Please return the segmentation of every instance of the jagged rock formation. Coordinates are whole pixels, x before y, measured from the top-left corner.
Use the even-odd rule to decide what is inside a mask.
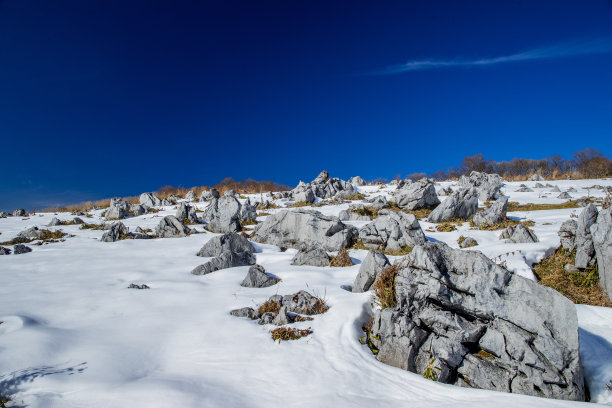
[[[372,250],[369,250],[368,254],[360,266],[359,270],[352,287],[352,292],[358,293],[368,291],[374,283],[378,275],[382,270],[390,265],[388,258],[383,253]]]
[[[507,211],[508,199],[505,197],[501,197],[493,203],[490,207],[482,209],[474,215],[473,220],[474,224],[479,227],[495,225],[505,221],[507,218]]]
[[[370,223],[361,228],[359,232],[359,237],[365,246],[372,249],[391,251],[398,251],[408,247],[412,247],[424,243],[426,239],[418,221],[414,215],[390,210],[380,210],[376,219]]]
[[[405,184],[395,192],[394,199],[398,207],[407,210],[413,210],[421,208],[433,208],[441,203],[436,194],[433,180],[424,178],[409,184]]]
[[[503,185],[502,178],[497,174],[489,174],[472,171],[469,177],[463,175],[459,180],[459,185],[464,188],[476,188],[478,199],[482,201],[487,201],[496,198],[497,195],[500,194],[500,190]]]
[[[473,216],[477,212],[478,206],[478,201],[477,192],[473,187],[461,190],[455,192],[449,196],[439,205],[432,211],[428,218],[428,221],[433,222],[442,222],[454,219],[467,219]]]
[[[538,242],[538,239],[534,232],[529,229],[522,224],[518,224],[513,226],[509,226],[503,230],[499,237],[500,240],[505,240],[509,242],[516,243],[533,243]]]

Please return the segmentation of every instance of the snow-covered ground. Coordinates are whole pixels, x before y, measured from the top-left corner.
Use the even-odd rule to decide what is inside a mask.
[[[78,226],[49,227],[75,235],[64,242],[32,247],[31,254],[0,256],[0,330],[0,393],[10,395],[16,403],[34,407],[189,407],[349,406],[474,407],[574,406],[579,403],[455,387],[433,382],[418,375],[380,363],[358,340],[371,300],[371,293],[354,294],[343,288],[351,284],[367,251],[353,250],[349,253],[357,265],[345,268],[290,266],[295,250],[282,251],[275,246],[255,244],[257,262],[282,279],[278,285],[258,290],[239,286],[249,267],[232,268],[197,277],[189,271],[206,260],[194,254],[215,234],[208,233],[179,238],[99,242],[103,231],[80,230]],[[559,245],[558,231],[560,224],[581,209],[508,213],[513,218],[533,220],[539,244],[508,244],[498,240],[500,231],[472,231],[467,223],[452,232],[429,232],[431,223],[420,222],[429,240],[441,240],[456,248],[459,235],[474,237],[479,243],[476,248],[523,277],[534,278],[530,267]],[[313,334],[297,341],[273,343],[269,331],[272,327],[228,315],[231,309],[259,304],[273,294],[290,294],[303,289],[324,297],[330,306],[329,312],[293,326],[313,329]],[[612,404],[612,393],[605,386],[612,378],[612,309],[577,305],[581,342],[581,357],[593,401]],[[7,241],[29,226],[44,226],[55,216],[65,221],[74,218],[68,214],[35,214],[26,219],[15,217],[0,219],[0,241]],[[521,183],[506,183],[503,192],[518,203],[562,203],[548,187],[528,193],[515,193]],[[547,181],[564,191],[573,186],[579,191],[570,195],[603,197],[601,190],[584,188],[597,184],[612,186],[612,180]],[[123,220],[132,231],[137,226],[154,229],[163,216],[176,213],[175,207],[165,207],[161,212]],[[367,186],[359,189],[368,195],[392,194],[394,186]],[[348,204],[319,207],[324,214],[337,215]],[[127,290],[129,283],[147,283],[151,290]],[[101,222],[100,210],[85,222]],[[532,189],[537,182],[524,182]]]

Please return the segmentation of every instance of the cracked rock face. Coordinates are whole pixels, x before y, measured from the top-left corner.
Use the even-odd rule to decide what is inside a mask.
[[[575,241],[577,228],[577,223],[574,219],[570,219],[563,222],[558,232],[560,239],[561,246],[568,251],[572,251],[576,249],[576,245]]]
[[[144,193],[140,195],[139,199],[139,203],[146,206],[150,207],[154,207],[161,206],[162,204],[162,200],[154,194],[152,193]]]
[[[224,233],[239,231],[241,230],[240,220],[241,214],[241,203],[232,195],[227,193],[232,190],[228,190],[225,195],[218,199],[214,197],[201,218],[208,224],[207,227],[211,232]]]
[[[478,251],[464,251],[453,249],[442,243],[428,243],[415,248],[401,263],[395,282],[397,306],[376,312],[370,338],[379,351],[376,357],[379,361],[420,374],[437,381],[462,386],[525,394],[542,397],[583,401],[585,397],[583,375],[580,363],[577,316],[573,303],[555,291],[511,273],[494,263]]]
[[[294,201],[298,202],[302,201],[311,203],[315,201],[315,197],[319,197],[323,199],[327,198],[331,198],[342,192],[346,192],[346,195],[351,195],[355,192],[353,186],[350,182],[346,182],[338,178],[330,178],[327,171],[323,171],[310,183],[306,183],[300,182],[297,187],[290,192],[290,195]]]
[[[187,227],[182,224],[175,216],[171,215],[164,217],[156,228],[156,235],[161,238],[165,238],[184,237],[190,234],[191,230]]]
[[[595,262],[595,250],[590,229],[592,225],[596,223],[598,216],[598,211],[594,204],[589,204],[581,213],[578,217],[575,242],[576,244],[576,255],[575,266],[578,268],[585,268],[593,266]]]
[[[477,212],[478,206],[478,200],[476,188],[469,188],[461,190],[455,192],[449,196],[439,205],[432,211],[428,218],[428,221],[433,222],[442,222],[454,219],[467,219],[473,216]]]
[[[336,217],[326,216],[317,211],[302,209],[294,211],[285,210],[266,217],[265,221],[257,226],[252,240],[256,242],[301,249],[319,247],[328,251],[337,251],[353,244],[358,234],[356,228],[343,223]]]
[[[521,224],[513,226],[509,226],[503,230],[499,237],[500,240],[505,240],[509,242],[516,243],[534,243],[539,241],[535,233],[528,228]]]
[[[370,250],[361,265],[352,287],[352,292],[357,293],[368,291],[374,283],[379,273],[390,265],[388,258],[382,253],[372,250]]]
[[[599,212],[597,222],[590,227],[594,248],[596,253],[599,276],[600,287],[607,293],[609,298],[612,300],[612,213],[609,208]]]
[[[432,208],[441,203],[437,196],[433,181],[429,179],[423,178],[413,183],[407,184],[398,189],[394,196],[396,204],[402,209],[411,210],[422,208]]]
[[[474,187],[477,191],[478,199],[482,201],[487,201],[495,198],[500,192],[500,190],[503,185],[502,178],[497,174],[490,174],[473,171],[469,177],[465,176],[462,176],[459,181],[459,185],[465,188],[469,188]]]
[[[482,210],[475,214],[473,218],[474,224],[478,226],[493,225],[498,224],[506,220],[507,216],[506,217],[507,212],[508,198],[502,197],[497,200],[488,208]]]
[[[424,243],[426,239],[418,221],[414,215],[390,210],[380,210],[376,219],[360,229],[359,236],[364,246],[373,249],[394,251],[398,251],[406,247],[412,247]]]
[[[179,221],[183,222],[187,220],[188,221],[193,224],[199,223],[195,208],[184,202],[181,202],[177,210],[176,217]]]

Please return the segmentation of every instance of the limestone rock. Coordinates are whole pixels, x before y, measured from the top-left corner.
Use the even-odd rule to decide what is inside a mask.
[[[493,203],[490,207],[482,209],[482,210],[475,214],[473,218],[474,224],[480,227],[487,225],[491,226],[492,225],[498,224],[506,220],[508,200],[506,197],[501,197]]]
[[[104,233],[101,239],[102,242],[115,242],[120,240],[123,236],[129,235],[129,231],[127,227],[121,222],[114,222],[111,226],[109,230]]]
[[[366,183],[364,179],[358,176],[356,176],[351,178],[350,178],[348,182],[354,186],[362,186],[366,185]]]
[[[408,210],[413,210],[421,208],[432,208],[441,203],[437,196],[435,189],[433,180],[424,178],[409,184],[397,190],[394,196],[395,201],[398,207]]]
[[[207,223],[207,227],[211,232],[223,233],[239,231],[241,230],[240,220],[241,212],[241,204],[233,195],[225,195],[218,199],[213,199],[206,209],[202,218]]]
[[[180,222],[175,216],[170,215],[163,218],[160,222],[156,228],[156,235],[161,238],[169,238],[184,237],[190,234],[191,230]]]
[[[576,245],[575,241],[577,229],[577,223],[574,219],[570,219],[563,222],[558,232],[560,238],[561,246],[565,249],[569,251],[573,251],[576,249]]]
[[[465,189],[471,188],[475,188],[477,193],[478,199],[482,201],[487,201],[493,199],[498,195],[503,184],[501,177],[497,174],[489,174],[472,171],[469,176],[462,176],[459,180],[459,186]]]
[[[13,250],[14,255],[23,254],[27,253],[32,252],[32,249],[29,247],[25,245],[21,244],[16,244],[18,245],[14,245]]]
[[[374,283],[379,273],[385,268],[390,265],[388,258],[383,253],[372,250],[369,250],[368,254],[360,266],[359,271],[352,287],[352,292],[358,293],[368,291]]]
[[[249,268],[249,270],[246,276],[240,285],[244,287],[257,288],[262,288],[271,286],[277,283],[280,280],[266,273],[265,269],[261,265],[255,264]]]
[[[509,226],[500,234],[499,239],[514,243],[532,243],[539,242],[537,236],[529,229],[522,224],[518,224],[513,226]]]
[[[325,267],[330,265],[330,258],[328,254],[324,249],[320,248],[306,248],[299,251],[293,258],[291,262],[292,265],[300,266],[305,265],[320,267]]]
[[[581,213],[578,217],[575,242],[576,244],[576,255],[575,266],[582,269],[593,266],[595,262],[595,251],[590,228],[597,220],[598,216],[598,211],[594,204],[589,204]]]
[[[398,251],[404,248],[422,244],[426,239],[418,221],[414,215],[390,210],[380,210],[376,219],[360,229],[359,236],[364,246],[374,249],[392,251]]]
[[[433,210],[428,218],[428,221],[433,222],[442,222],[454,219],[467,219],[473,216],[477,212],[478,206],[478,199],[476,190],[473,188],[464,189],[457,191],[449,196],[437,207]]]
[[[162,205],[162,200],[154,194],[152,193],[144,193],[140,195],[139,200],[140,204],[150,207],[157,207]]]
[[[185,203],[186,202],[181,202],[177,210],[176,217],[179,221],[183,222],[187,221],[188,223],[195,224],[200,222],[197,216],[195,208],[190,205]]]
[[[590,227],[593,242],[597,261],[599,276],[600,287],[607,293],[608,297],[612,300],[612,216],[610,208],[601,211],[597,218],[597,222]]]

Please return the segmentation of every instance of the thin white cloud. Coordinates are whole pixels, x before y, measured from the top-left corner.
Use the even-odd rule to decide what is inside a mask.
[[[454,67],[468,67],[487,66],[515,62],[571,57],[592,54],[602,54],[612,52],[612,38],[588,41],[565,43],[548,47],[538,48],[510,55],[496,57],[476,59],[430,60],[414,60],[399,65],[391,66],[381,71],[374,73],[379,75],[394,74],[412,71],[429,70],[434,69]]]

